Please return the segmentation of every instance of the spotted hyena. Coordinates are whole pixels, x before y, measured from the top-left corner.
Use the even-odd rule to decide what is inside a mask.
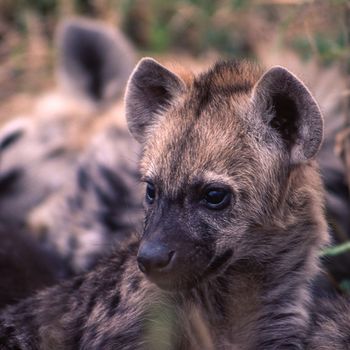
[[[172,72],[152,59],[143,59],[135,69],[129,81],[126,97],[126,110],[130,131],[143,147],[140,171],[145,185],[145,222],[142,235],[124,248],[120,248],[92,271],[40,293],[1,313],[0,338],[4,348],[41,349],[273,349],[348,349],[349,325],[349,304],[345,301],[316,300],[310,290],[319,272],[319,251],[329,241],[323,210],[323,189],[314,159],[322,141],[323,120],[316,102],[301,81],[283,67],[274,67],[265,72],[248,63],[220,62],[208,71],[197,76]]]

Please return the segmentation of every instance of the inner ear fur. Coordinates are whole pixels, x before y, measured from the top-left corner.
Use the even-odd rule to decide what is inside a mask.
[[[280,66],[276,66],[267,71],[260,79],[257,83],[253,91],[253,104],[255,111],[271,129],[277,132],[278,136],[282,139],[290,154],[291,162],[295,164],[306,161],[314,157],[317,153],[320,147],[323,136],[323,118],[316,102],[307,88],[300,80],[286,69]]]
[[[171,103],[175,98],[185,90],[185,84],[181,78],[167,69],[152,58],[143,58],[138,64],[134,70],[128,82],[125,97],[126,116],[130,132],[139,143],[144,142],[152,125],[160,115]]]

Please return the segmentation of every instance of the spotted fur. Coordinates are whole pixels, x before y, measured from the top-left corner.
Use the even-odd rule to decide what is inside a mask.
[[[324,339],[328,349],[347,349],[346,335],[350,334],[346,300],[341,307],[328,300],[329,312],[324,304],[316,301],[310,291],[319,271],[319,250],[329,241],[323,210],[323,189],[314,159],[322,134],[322,120],[316,104],[309,93],[299,80],[282,68],[274,68],[263,75],[261,70],[249,64],[233,62],[220,63],[210,70],[185,83],[181,78],[149,58],[140,63],[130,80],[126,98],[127,114],[131,130],[144,147],[141,165],[141,177],[156,187],[156,201],[146,203],[145,224],[142,235],[123,249],[119,248],[90,272],[42,292],[34,297],[7,309],[0,316],[0,342],[4,349],[151,349],[311,349],[322,348]],[[137,266],[146,244],[156,244],[155,257],[165,246],[175,250],[175,258],[162,270],[140,272]],[[208,210],[201,198],[202,187],[214,182],[229,189],[231,198],[224,210]],[[275,91],[287,97],[288,111],[277,105],[282,100],[274,97]],[[88,182],[84,175],[81,180],[84,189]],[[146,95],[148,108],[141,109]]]
[[[25,226],[41,242],[65,259],[68,271],[76,273],[87,270],[93,266],[101,255],[109,253],[112,242],[124,239],[142,223],[140,212],[141,203],[137,165],[140,149],[127,130],[121,98],[128,77],[134,64],[134,52],[121,33],[115,28],[91,20],[71,19],[61,24],[57,36],[58,64],[57,68],[58,84],[57,89],[40,97],[33,112],[4,126],[0,132],[0,222],[14,223]]]
[[[71,272],[78,273],[91,269],[101,256],[109,253],[114,243],[121,242],[129,237],[137,228],[141,227],[143,214],[140,183],[137,168],[139,153],[139,146],[131,140],[128,132],[118,127],[110,127],[107,131],[96,136],[92,143],[79,159],[78,165],[73,179],[62,192],[58,193],[31,212],[30,217],[30,223],[32,230],[38,234],[40,240],[44,241],[65,260]]]
[[[127,41],[117,29],[92,20],[73,19],[63,22],[58,31],[57,40],[58,64],[56,69],[58,78],[56,89],[46,93],[39,97],[32,111],[11,121],[0,129],[0,221],[5,220],[26,225],[30,211],[54,194],[71,185],[76,175],[76,164],[82,153],[86,152],[97,135],[103,135],[108,127],[121,129],[123,134],[127,133],[121,110],[121,98],[128,77],[134,64],[135,54]],[[121,141],[116,140],[116,145],[123,147],[123,142],[133,148],[133,141],[124,136]],[[42,215],[40,223],[43,227],[49,218]]]

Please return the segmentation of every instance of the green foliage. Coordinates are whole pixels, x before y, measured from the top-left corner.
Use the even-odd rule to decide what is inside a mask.
[[[27,12],[29,10],[33,11],[41,15],[46,16],[50,16],[54,14],[57,8],[58,4],[58,0],[14,0],[12,1],[8,0],[4,0],[4,4],[0,4],[0,11],[5,11],[6,11],[8,16],[13,20],[16,21],[17,18],[23,16],[23,12]]]
[[[343,243],[335,246],[329,247],[325,249],[321,252],[321,256],[336,256],[350,251],[350,241]]]
[[[19,31],[26,33],[26,25],[25,14],[29,11],[34,12],[45,22],[52,23],[52,28],[59,19],[62,7],[68,3],[75,13],[99,18],[103,14],[115,14],[129,37],[143,50],[160,53],[178,49],[195,54],[200,54],[212,50],[218,51],[225,55],[240,57],[253,55],[251,38],[254,33],[253,18],[258,21],[265,21],[272,31],[279,32],[282,42],[296,51],[304,59],[310,59],[314,57],[327,64],[336,60],[345,60],[349,58],[349,53],[346,30],[347,26],[344,22],[344,10],[348,4],[348,0],[328,0],[310,5],[315,6],[314,14],[307,17],[311,24],[306,26],[308,30],[302,30],[298,19],[308,7],[309,1],[296,1],[290,5],[278,0],[267,0],[263,2],[255,0],[175,0],[169,1],[157,0],[1,0],[6,5],[0,4],[0,17],[5,14]],[[327,19],[324,28],[313,28],[313,16]],[[293,31],[296,26],[297,34],[290,36],[288,32]],[[260,33],[256,33],[257,40]]]
[[[50,15],[54,14],[56,10],[58,5],[57,0],[33,0],[29,1],[23,0],[18,0],[22,7],[23,6],[27,6],[32,9],[38,12],[39,14],[44,15]]]
[[[164,303],[163,305],[153,306],[149,311],[149,317],[146,318],[144,326],[145,328],[145,337],[144,341],[149,349],[169,350],[173,349],[174,338],[174,334],[177,334],[174,330],[176,326],[175,321],[175,311],[171,305]]]
[[[230,2],[220,1],[215,2],[211,1],[187,0],[168,2],[151,0],[149,13],[144,14],[147,18],[145,22],[150,28],[144,28],[143,33],[149,33],[149,37],[145,40],[147,49],[153,51],[166,51],[172,48],[179,48],[197,54],[213,49],[228,54],[241,56],[246,46],[242,43],[246,40],[244,31],[236,31],[234,27],[236,13],[245,1],[234,1]],[[141,1],[133,1],[135,6],[141,6]]]
[[[350,280],[348,279],[344,279],[339,285],[340,290],[344,293],[347,294],[349,294],[350,292]]]
[[[300,55],[304,59],[309,59],[315,56],[319,58],[322,63],[329,64],[337,60],[341,60],[346,59],[349,55],[349,47],[346,40],[346,36],[343,30],[336,34],[336,37],[328,36],[323,33],[316,33],[313,37],[311,43],[310,38],[306,37],[296,37],[293,41],[292,46]]]

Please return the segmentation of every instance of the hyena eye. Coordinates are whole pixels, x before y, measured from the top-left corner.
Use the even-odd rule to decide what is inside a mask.
[[[219,189],[215,188],[217,189],[207,189],[205,193],[202,201],[205,205],[207,207],[210,209],[214,209],[218,210],[226,208],[230,203],[230,193],[228,190],[224,189]]]
[[[146,201],[150,204],[152,204],[154,201],[156,196],[156,192],[155,187],[152,183],[147,183],[146,192]]]

